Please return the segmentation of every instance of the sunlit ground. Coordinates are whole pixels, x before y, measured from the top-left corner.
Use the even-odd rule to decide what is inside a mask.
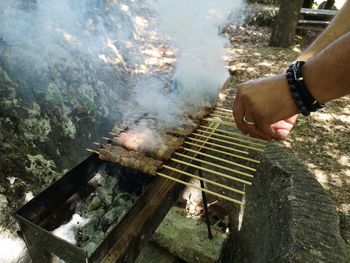
[[[340,226],[342,235],[350,246],[350,129],[350,96],[328,103],[325,108],[307,118],[300,117],[293,131],[287,140],[280,142],[280,145],[291,150],[299,161],[307,167],[308,169],[330,195],[336,204],[340,217]],[[289,63],[296,58],[302,48],[297,45],[289,49],[271,48],[267,46],[268,38],[270,34],[268,30],[255,27],[244,27],[232,29],[230,34],[232,44],[229,48],[231,55],[229,61],[229,69],[231,73],[231,88],[223,91],[220,98],[226,98],[226,107],[231,107],[231,103],[235,90],[235,85],[244,81],[274,74],[284,72]]]

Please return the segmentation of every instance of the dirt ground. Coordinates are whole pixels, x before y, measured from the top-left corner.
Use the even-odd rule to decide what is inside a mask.
[[[281,146],[290,149],[294,154],[298,161],[305,165],[312,174],[330,195],[336,204],[340,219],[341,234],[350,248],[350,128],[350,96],[342,98],[328,103],[324,109],[307,117],[300,116],[298,121],[288,139],[284,141],[278,142]],[[297,56],[306,45],[315,38],[315,34],[307,33],[296,37],[296,44],[289,49],[267,47],[268,39],[270,35],[270,29],[254,26],[232,26],[227,29],[231,44],[228,48],[230,54],[228,57],[231,80],[230,88],[224,91],[222,95],[226,98],[227,107],[231,107],[231,102],[238,83],[248,80],[284,72],[287,67]]]

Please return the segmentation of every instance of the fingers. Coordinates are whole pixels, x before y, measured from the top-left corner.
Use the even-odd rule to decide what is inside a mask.
[[[244,110],[244,105],[243,105],[241,100],[240,99],[240,94],[239,89],[233,103],[233,113],[236,125],[242,132],[242,133],[246,134],[248,133],[244,126],[243,122]]]
[[[281,140],[281,139],[285,139],[287,138],[295,123],[298,117],[298,114],[284,120],[274,123],[276,124],[271,125],[272,127],[275,131],[274,139]]]
[[[253,137],[268,140],[272,140],[275,134],[275,130],[273,129],[269,123],[264,122],[261,118],[257,117],[253,117],[252,113],[247,112],[245,113],[246,119],[247,121],[248,119],[250,123],[252,119],[253,121],[254,119],[254,125],[250,124],[246,122],[245,123],[248,134],[252,136]]]
[[[273,139],[275,136],[275,131],[271,126],[269,123],[265,122],[260,119],[259,119],[256,124],[257,130],[261,135],[262,138],[269,141]]]
[[[238,84],[237,95],[233,103],[233,113],[237,126],[243,133],[248,134],[254,137],[261,138],[269,140],[274,139],[282,139],[287,137],[293,126],[297,117],[294,115],[299,112],[290,94],[288,84],[286,81],[285,74],[280,74],[275,76],[246,82],[239,85]],[[279,121],[284,120],[284,122]]]
[[[233,113],[237,127],[245,134],[249,134],[251,136],[256,138],[270,140],[272,139],[274,135],[274,131],[270,126],[270,125],[262,123],[261,121],[256,121],[252,114],[248,111],[245,111],[244,105],[240,104],[240,100],[236,97],[233,104]]]

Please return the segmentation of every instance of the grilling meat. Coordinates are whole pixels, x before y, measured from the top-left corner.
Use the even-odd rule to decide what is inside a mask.
[[[193,124],[195,123],[191,124],[188,124],[184,126],[179,127],[174,131],[169,132],[169,134],[171,134],[175,136],[183,137],[187,137],[188,136],[197,128],[197,124]]]
[[[136,169],[150,175],[156,176],[157,170],[162,165],[162,161],[157,160],[147,157],[142,153],[133,151],[129,151],[120,146],[116,146],[109,144],[104,144],[97,150],[99,153],[99,158],[103,160],[115,163],[118,163],[124,166]]]
[[[128,150],[138,152],[144,153],[146,156],[160,160],[166,160],[170,159],[174,152],[183,144],[184,140],[182,137],[176,137],[171,135],[165,134],[160,135],[161,142],[157,143],[153,143],[142,138],[142,135],[138,134],[133,136],[132,132],[122,132],[118,137],[114,137],[111,141],[113,145],[121,146]]]
[[[190,106],[185,114],[188,118],[188,122],[173,131],[168,131],[157,124],[156,120],[145,115],[141,117],[132,124],[126,125],[126,124],[114,129],[112,134],[115,136],[107,143],[103,145],[97,150],[101,159],[115,163],[118,163],[123,166],[132,168],[154,176],[157,174],[157,170],[162,166],[163,162],[169,160],[172,156],[180,147],[184,142],[185,138],[189,136],[198,126],[202,118],[208,115],[212,108],[208,107],[204,107],[200,109],[193,109],[190,112]]]

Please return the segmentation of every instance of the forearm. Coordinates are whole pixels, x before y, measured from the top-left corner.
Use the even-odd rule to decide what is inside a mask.
[[[306,62],[303,68],[303,74],[305,82],[314,98],[320,102],[326,102],[350,93],[350,32],[348,32],[312,58]]]
[[[313,43],[299,56],[297,60],[307,60],[317,54],[331,43],[346,33],[350,31],[350,0],[347,0],[343,6],[331,23]]]

